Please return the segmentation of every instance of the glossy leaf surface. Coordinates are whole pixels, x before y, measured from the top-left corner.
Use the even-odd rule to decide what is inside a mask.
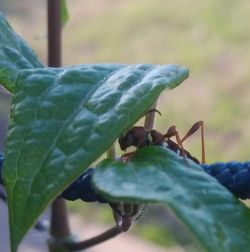
[[[0,11],[0,83],[4,85],[4,86],[9,92],[13,93],[16,80],[19,70],[26,69],[42,67],[42,65],[32,50],[22,38],[16,33],[12,29],[4,18],[3,14]]]
[[[78,176],[115,141],[117,137],[143,116],[165,88],[172,88],[180,84],[188,75],[188,69],[174,65],[157,66],[153,65],[138,65],[99,64],[95,65],[84,65],[58,69],[52,68],[45,68],[19,71],[16,87],[12,102],[11,119],[5,151],[4,177],[8,196],[10,222],[13,251],[24,235],[51,201],[71,182]]]
[[[111,160],[105,160],[98,166],[93,179],[94,185],[98,191],[106,198],[112,201],[145,202],[165,202],[176,214],[180,219],[198,239],[203,248],[208,251],[218,251],[222,252],[237,251],[246,251],[249,245],[250,237],[250,210],[246,207],[226,189],[222,186],[212,177],[203,171],[203,169],[190,161],[189,165],[180,157],[171,151],[160,147],[145,147],[138,151],[135,157],[131,161],[126,164]]]

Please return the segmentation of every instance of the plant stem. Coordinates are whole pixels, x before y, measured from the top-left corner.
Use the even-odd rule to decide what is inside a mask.
[[[66,203],[64,199],[60,198],[58,199],[57,199],[52,203],[51,216],[51,226],[50,230],[51,236],[55,238],[59,238],[68,237],[70,234],[70,229],[68,223],[68,216],[67,212]]]
[[[61,0],[47,0],[47,8],[48,14],[47,12],[48,18],[47,22],[48,30],[48,67],[61,67]],[[70,231],[66,203],[64,199],[57,199],[52,203],[51,212],[51,223],[50,234],[55,240],[64,238],[70,236]],[[54,244],[50,244],[49,248],[51,252],[58,252],[67,251],[62,247],[54,246]]]
[[[116,152],[114,144],[112,144],[110,148],[106,151],[107,158],[114,159],[116,158]]]
[[[145,129],[148,131],[153,129],[155,116],[155,112],[150,112],[152,113],[148,113],[145,118],[144,125]],[[155,101],[155,102],[151,107],[150,109],[156,109],[157,103],[157,101]]]
[[[83,250],[96,245],[114,237],[123,232],[122,231],[118,226],[116,226],[112,228],[97,236],[84,241],[76,242],[67,242],[67,241],[63,243],[65,247],[71,251]]]

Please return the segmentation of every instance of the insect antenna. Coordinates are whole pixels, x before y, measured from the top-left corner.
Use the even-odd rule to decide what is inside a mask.
[[[206,163],[205,162],[205,149],[204,132],[204,123],[203,121],[199,121],[195,123],[189,130],[186,134],[181,140],[181,143],[183,143],[183,142],[197,131],[200,129],[201,129],[201,136],[202,152],[202,164]]]

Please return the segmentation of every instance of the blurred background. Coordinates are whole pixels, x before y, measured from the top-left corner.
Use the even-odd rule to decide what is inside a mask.
[[[134,64],[142,63],[166,64],[171,63],[184,65],[190,69],[190,77],[181,85],[175,89],[164,93],[159,99],[158,108],[163,115],[156,118],[155,128],[162,132],[166,131],[171,125],[175,125],[182,136],[196,121],[203,120],[205,124],[206,158],[208,163],[219,161],[229,161],[234,160],[245,161],[249,159],[250,129],[250,116],[248,110],[250,103],[250,73],[249,69],[250,61],[250,35],[248,31],[249,23],[250,1],[219,0],[202,1],[196,0],[183,1],[157,0],[95,0],[89,1],[76,0],[67,2],[70,18],[63,31],[63,65],[105,62],[113,62]],[[46,18],[46,0],[21,0],[1,0],[0,9],[6,16],[12,26],[30,45],[44,64],[46,64],[47,51]],[[165,246],[173,247],[178,244],[187,249],[192,242],[189,236],[179,234],[182,229],[169,212],[159,205],[149,208],[133,232],[143,238]],[[93,222],[110,223],[112,219],[110,211],[104,206],[89,205],[77,202],[69,205],[71,212],[81,214]],[[7,125],[10,99],[8,95],[0,90],[0,151],[2,151],[5,133]],[[201,157],[200,133],[196,134],[186,141],[184,147],[200,160]]]

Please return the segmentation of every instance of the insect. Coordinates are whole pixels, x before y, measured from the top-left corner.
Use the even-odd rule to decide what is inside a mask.
[[[202,162],[205,162],[205,156],[203,130],[203,122],[199,121],[192,126],[185,136],[181,139],[177,130],[175,126],[171,126],[165,134],[160,133],[159,131],[153,130],[146,130],[144,127],[138,126],[133,127],[118,139],[121,150],[125,150],[132,146],[139,148],[146,146],[153,145],[165,146],[167,148],[184,157],[192,160],[199,165],[199,161],[194,157],[186,150],[184,149],[182,144],[186,139],[197,131],[201,128],[202,142]],[[144,204],[125,204],[121,202],[120,203],[116,203],[110,206],[113,208],[113,214],[117,224],[121,226],[123,230],[127,230],[132,224],[142,213],[146,205]],[[134,154],[134,152],[122,155],[122,161],[127,162]],[[149,113],[154,111],[161,114],[158,110],[153,109],[147,112]],[[176,142],[171,140],[172,136],[176,138]]]
[[[127,147],[133,146],[137,148],[150,145],[158,145],[163,146],[186,158],[190,159],[201,166],[205,172],[217,179],[219,183],[226,187],[232,193],[237,197],[243,199],[250,199],[250,161],[244,162],[237,162],[235,161],[223,163],[224,162],[219,162],[211,164],[205,164],[204,132],[203,123],[201,120],[193,125],[190,129],[182,139],[180,138],[175,126],[170,127],[166,134],[163,134],[155,130],[146,131],[144,127],[136,126],[131,129],[124,135],[119,138],[119,143],[122,150],[126,150]],[[199,129],[201,127],[202,151],[202,162],[200,163],[198,159],[192,156],[188,151],[183,148],[182,144],[185,140]],[[131,157],[131,153],[129,153],[124,155],[126,159]],[[176,136],[176,143],[169,138]]]
[[[205,163],[205,157],[204,136],[203,121],[199,121],[194,124],[182,139],[181,139],[177,130],[175,126],[171,126],[165,134],[160,133],[160,132],[155,130],[151,130],[147,131],[144,127],[136,126],[131,129],[118,139],[121,150],[126,150],[128,147],[133,146],[139,148],[146,146],[153,145],[158,145],[163,146],[186,158],[192,159],[195,163],[200,164],[199,160],[191,155],[188,151],[184,149],[182,143],[189,137],[201,128],[202,150],[202,163]],[[176,138],[176,142],[171,140],[172,136]]]

